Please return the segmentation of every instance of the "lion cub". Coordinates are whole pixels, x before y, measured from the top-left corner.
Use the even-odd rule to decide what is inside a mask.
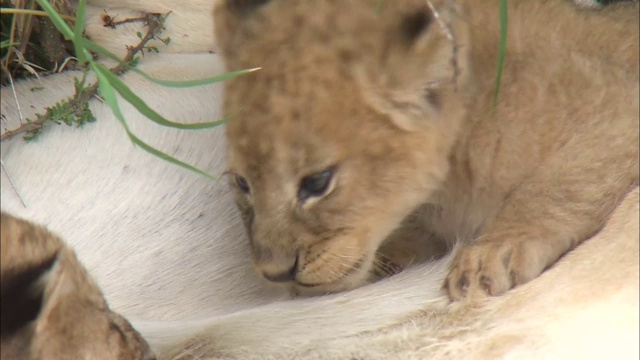
[[[126,319],[110,310],[97,286],[91,279],[74,254],[60,239],[42,227],[16,218],[4,212],[0,214],[1,250],[1,307],[0,360],[19,359],[31,360],[46,359],[104,359],[151,360],[155,358],[145,340],[134,330]]]
[[[394,236],[409,216],[422,222],[420,235],[427,242],[465,243],[454,259],[445,287],[451,299],[461,299],[473,293],[495,295],[530,281],[574,247],[598,231],[620,199],[638,182],[638,108],[638,4],[610,7],[598,12],[579,10],[569,1],[510,1],[507,52],[501,90],[494,106],[500,19],[498,1],[386,0],[378,11],[374,0],[317,0],[309,1],[263,0],[223,0],[215,10],[216,35],[229,71],[261,66],[259,71],[230,80],[226,86],[225,112],[236,115],[227,125],[229,175],[250,237],[255,267],[270,281],[289,284],[300,292],[332,292],[355,287],[367,282],[383,247],[401,246],[402,237]]]

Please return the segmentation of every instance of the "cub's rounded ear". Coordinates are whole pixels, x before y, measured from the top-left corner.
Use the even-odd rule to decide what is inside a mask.
[[[384,30],[379,39],[377,62],[367,64],[356,71],[364,97],[374,109],[389,116],[396,126],[409,131],[421,128],[431,118],[444,116],[450,103],[448,94],[461,84],[460,79],[461,71],[467,71],[468,45],[467,22],[462,15],[463,9],[453,1],[431,0],[391,2],[379,11]]]
[[[214,8],[213,17],[214,15],[214,33],[218,46],[222,52],[228,53],[233,50],[236,45],[234,39],[241,26],[247,19],[251,18],[258,9],[271,1],[269,0],[220,0]]]

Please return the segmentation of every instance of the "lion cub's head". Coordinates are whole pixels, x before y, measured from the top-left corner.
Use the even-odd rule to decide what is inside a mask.
[[[458,21],[459,9],[432,0],[439,18],[425,0],[385,1],[377,12],[375,0],[251,1],[227,0],[218,5],[215,12],[216,34],[229,71],[261,66],[259,71],[229,81],[226,88],[225,111],[234,117],[227,124],[229,177],[250,236],[255,267],[270,281],[293,284],[298,291],[319,292],[337,291],[360,285],[368,279],[378,248],[409,214],[435,191],[448,171],[448,154],[456,138],[464,112],[465,96],[459,91],[467,73],[464,21]]]
[[[1,213],[0,227],[1,237],[1,307],[0,360],[18,359],[37,360],[42,359],[61,360],[66,359],[149,360],[156,359],[146,342],[124,318],[109,309],[100,291],[70,249],[57,237],[42,227],[16,218],[6,213]]]

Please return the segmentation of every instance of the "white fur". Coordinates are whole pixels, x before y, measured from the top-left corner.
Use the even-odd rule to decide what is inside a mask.
[[[417,266],[395,277],[352,291],[319,298],[290,300],[284,290],[267,286],[251,269],[244,231],[224,181],[212,181],[165,162],[131,145],[120,125],[105,105],[95,100],[90,104],[99,121],[79,129],[57,126],[48,127],[37,142],[25,143],[20,137],[2,143],[2,159],[27,205],[24,209],[3,171],[0,196],[2,210],[40,222],[63,237],[75,250],[103,290],[112,308],[128,317],[163,358],[181,350],[183,342],[199,345],[186,352],[202,358],[417,359],[496,359],[637,359],[639,346],[638,231],[638,190],[629,195],[603,232],[576,249],[538,279],[499,298],[480,303],[448,305],[439,292],[448,261]],[[202,78],[224,71],[216,55],[205,53],[215,47],[211,31],[210,9],[214,1],[150,1],[92,0],[87,32],[102,45],[114,49],[133,42],[140,25],[123,27],[116,34],[101,26],[99,15],[104,6],[112,17],[147,10],[162,12],[170,7],[182,22],[168,23],[168,32],[187,35],[173,41],[160,55],[146,55],[140,67],[156,77],[172,79]],[[124,114],[140,138],[215,175],[224,170],[224,136],[221,128],[201,131],[182,131],[155,126],[121,101]],[[167,89],[148,82],[133,74],[126,74],[123,80],[152,107],[172,120],[191,122],[219,119],[220,87],[216,85],[189,89]],[[18,101],[26,118],[72,93],[72,72],[17,84]],[[11,129],[19,120],[10,89],[2,88],[1,109]],[[45,87],[32,93],[33,86]]]

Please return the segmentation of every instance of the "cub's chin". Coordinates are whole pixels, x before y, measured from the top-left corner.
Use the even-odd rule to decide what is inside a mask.
[[[374,255],[365,257],[367,258],[358,269],[355,269],[345,276],[337,280],[321,284],[306,284],[294,283],[290,284],[292,295],[303,297],[308,297],[331,294],[351,290],[372,283],[401,272],[405,269],[415,264],[431,260],[437,259],[443,256],[447,251],[445,246],[423,246],[412,251],[412,247],[402,247],[395,244],[385,243]],[[412,241],[412,245],[418,245],[418,242]]]
[[[331,294],[346,291],[357,288],[372,282],[378,278],[375,263],[376,256],[365,255],[358,267],[351,270],[339,279],[324,283],[309,284],[302,282],[295,282],[291,284],[291,288],[292,294],[296,296],[307,297]]]
[[[354,289],[396,274],[413,265],[439,259],[446,255],[450,250],[447,243],[430,235],[424,224],[416,220],[416,216],[409,216],[382,244],[377,250],[370,255],[365,255],[359,266],[340,279],[322,284],[291,284],[291,292],[296,296],[306,297],[330,294]]]

